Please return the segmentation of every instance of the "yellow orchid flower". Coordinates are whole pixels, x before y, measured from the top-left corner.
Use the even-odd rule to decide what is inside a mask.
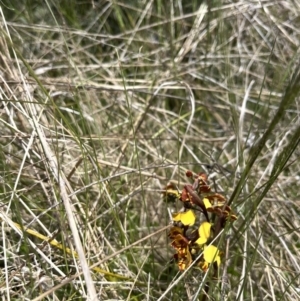
[[[200,245],[201,245],[205,244],[210,236],[210,234],[211,224],[208,222],[203,222],[200,226],[198,230],[199,236],[199,238],[194,242],[196,243]]]
[[[206,272],[208,268],[211,263],[216,262],[218,266],[220,266],[221,260],[220,256],[220,252],[218,248],[213,245],[208,245],[210,246],[204,247],[203,255],[204,261],[204,262],[201,267],[203,271],[205,271]]]
[[[205,206],[206,209],[212,208],[212,205],[208,198],[203,198],[203,202]]]
[[[174,213],[172,214],[173,220],[174,221],[180,222],[185,226],[192,226],[195,222],[196,218],[195,213],[191,210],[189,210],[185,212]]]

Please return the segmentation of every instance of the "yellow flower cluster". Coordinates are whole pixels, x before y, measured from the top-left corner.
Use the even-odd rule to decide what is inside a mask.
[[[211,244],[211,241],[214,240],[225,226],[227,221],[233,221],[238,218],[233,214],[230,207],[226,204],[228,200],[222,195],[212,191],[208,182],[208,178],[205,173],[201,173],[194,175],[190,170],[185,174],[190,178],[194,178],[194,183],[185,185],[180,193],[171,183],[165,188],[164,195],[166,200],[173,200],[177,199],[184,203],[184,211],[173,214],[173,226],[168,234],[171,241],[171,245],[176,251],[174,258],[181,272],[186,269],[195,261],[195,266],[197,266],[206,272],[212,263],[217,270],[221,262],[221,252],[216,246]],[[196,212],[200,212],[200,218],[202,214],[206,218],[197,229],[193,229],[196,219]]]

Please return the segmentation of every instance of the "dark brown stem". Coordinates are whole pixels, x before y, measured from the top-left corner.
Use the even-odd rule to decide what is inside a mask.
[[[200,207],[208,222],[210,221],[208,215],[207,210],[202,200],[201,199],[193,189],[189,185],[185,185],[184,187],[190,196],[191,197],[190,202]]]

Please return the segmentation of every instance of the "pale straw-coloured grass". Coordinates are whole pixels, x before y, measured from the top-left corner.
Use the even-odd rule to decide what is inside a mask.
[[[79,2],[55,1],[36,4],[31,1],[11,1],[1,4],[0,74],[1,124],[1,293],[3,300],[87,300],[201,300],[205,283],[210,283],[208,300],[298,300],[300,295],[299,268],[299,139],[299,4],[294,1],[230,1],[189,1],[95,1]],[[208,172],[213,185],[228,198],[239,219],[222,233],[224,255],[219,278],[213,282],[200,271],[192,268],[182,274],[169,262],[173,254],[166,234],[170,219],[168,211],[181,208],[180,204],[165,204],[161,197],[162,190],[170,181],[182,188],[186,169]]]

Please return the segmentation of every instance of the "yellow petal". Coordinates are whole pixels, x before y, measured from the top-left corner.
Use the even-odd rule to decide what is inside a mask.
[[[210,237],[210,233],[211,225],[209,222],[203,222],[200,226],[198,230],[199,236],[195,243],[202,245],[206,243],[208,238]]]
[[[207,222],[203,222],[200,226],[198,231],[199,231],[200,238],[201,237],[208,239],[210,236],[211,223]]]
[[[217,262],[218,266],[220,265],[221,260],[219,255],[219,251],[218,248],[212,245],[210,245],[205,248],[203,253],[204,259],[206,262],[210,264],[210,263]]]
[[[208,209],[212,207],[211,203],[208,198],[203,198],[203,202],[207,210]]]
[[[185,212],[181,212],[172,214],[173,217],[173,221],[180,221],[183,225],[188,226],[194,225],[196,217],[194,212],[191,210],[189,210]]]
[[[200,237],[194,242],[197,244],[202,245],[206,243],[207,239],[202,237]]]

